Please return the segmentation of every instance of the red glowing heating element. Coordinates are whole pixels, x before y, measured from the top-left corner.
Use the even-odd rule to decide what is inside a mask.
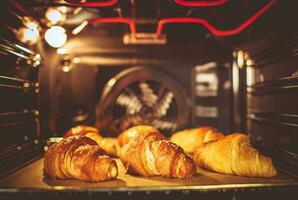
[[[166,24],[177,23],[191,23],[200,24],[204,26],[206,28],[213,34],[217,36],[229,36],[237,34],[241,32],[246,28],[252,24],[255,20],[265,12],[273,5],[278,1],[276,0],[272,0],[268,3],[256,13],[251,17],[239,26],[235,28],[228,30],[221,30],[212,25],[210,22],[205,19],[201,18],[169,18],[163,19],[158,22],[158,26],[156,32],[157,35],[161,35],[163,29]]]
[[[106,7],[114,5],[119,2],[117,1],[119,0],[112,0],[97,2],[80,2],[77,0],[65,0],[67,3],[73,6],[82,7]]]
[[[223,4],[227,2],[229,0],[221,0],[205,1],[197,1],[181,0],[175,0],[176,3],[183,6],[199,7],[212,6],[218,6]]]
[[[88,24],[106,23],[121,23],[128,24],[130,28],[131,34],[134,35],[135,35],[137,31],[136,32],[136,27],[135,23],[132,19],[126,18],[96,18],[88,20]]]

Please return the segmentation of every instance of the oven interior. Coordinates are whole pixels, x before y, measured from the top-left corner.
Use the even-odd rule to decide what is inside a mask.
[[[289,192],[297,191],[298,161],[298,106],[298,70],[297,65],[298,31],[293,20],[297,18],[297,2],[286,0],[242,1],[142,0],[78,1],[74,0],[57,1],[39,0],[8,0],[1,3],[0,36],[0,92],[1,96],[0,111],[0,192],[7,197],[26,195],[66,198],[81,198],[88,194],[87,198],[97,196],[103,198],[150,198],[154,195],[166,197],[195,197],[210,198],[214,197],[248,199],[257,194],[268,195],[278,198],[285,191]],[[127,176],[124,172],[118,180],[109,182],[92,184],[83,182],[51,180],[44,178],[42,167],[42,156],[49,141],[62,136],[69,128],[81,124],[96,126],[104,136],[115,137],[123,130],[138,124],[151,124],[168,136],[178,130],[206,125],[215,127],[225,133],[242,132],[248,134],[257,148],[265,154],[271,156],[279,171],[279,176],[273,179],[263,179],[228,176],[202,171],[199,176],[191,180],[167,180],[159,177],[151,179]]]

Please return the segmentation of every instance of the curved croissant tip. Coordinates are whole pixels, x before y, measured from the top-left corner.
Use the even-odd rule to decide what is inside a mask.
[[[117,177],[118,173],[118,170],[116,166],[111,166],[109,169],[109,177],[113,178]]]

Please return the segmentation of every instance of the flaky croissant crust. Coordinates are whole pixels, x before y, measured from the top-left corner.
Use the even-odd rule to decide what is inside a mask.
[[[130,142],[137,136],[141,134],[144,134],[148,132],[157,132],[159,131],[155,128],[151,126],[145,125],[137,125],[139,126],[135,126],[124,131],[118,135],[118,142],[120,146],[121,147],[122,147]]]
[[[171,136],[170,140],[176,144],[182,147],[186,153],[193,154],[196,148],[206,142],[219,139],[224,137],[225,136],[221,133],[216,131],[213,127],[203,126],[203,127],[188,129],[182,130],[175,133]]]
[[[99,132],[97,128],[91,126],[79,125],[72,128],[65,133],[64,138],[69,137],[74,135],[78,135],[85,136],[95,141],[101,148],[105,150],[106,153],[110,156],[114,157],[118,157],[118,153],[119,147],[118,142],[116,138],[112,138],[102,137]]]
[[[175,144],[171,142],[164,136],[155,129],[147,129],[147,131],[141,130],[135,138],[129,143],[122,147],[120,155],[121,160],[128,170],[129,174],[130,173],[146,176],[154,176],[159,175],[167,177],[185,178],[189,178],[193,176],[195,172],[195,165],[192,159],[187,156],[184,152],[182,148]]]
[[[118,173],[118,169],[116,163],[113,159],[106,155],[105,151],[100,148],[97,143],[89,138],[81,136],[73,136],[66,138],[61,141],[50,146],[46,152],[44,158],[44,170],[46,174],[53,178],[66,179],[73,179],[71,178],[87,181],[103,181],[110,180],[116,178]]]
[[[195,151],[194,158],[197,165],[204,168],[217,172],[227,174],[232,174],[241,176],[258,177],[273,177],[277,175],[277,171],[272,162],[271,158],[261,155],[258,150],[252,147],[249,140],[248,136],[240,133],[234,133],[236,134],[231,134],[219,140],[206,143],[201,146]]]

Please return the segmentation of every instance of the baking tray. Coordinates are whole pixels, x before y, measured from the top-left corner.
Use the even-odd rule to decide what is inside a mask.
[[[285,193],[287,197],[298,197],[298,180],[294,177],[280,171],[278,176],[270,179],[260,178],[252,178],[226,175],[215,173],[201,169],[198,169],[195,177],[191,179],[177,179],[158,177],[153,177],[149,178],[138,176],[132,176],[127,174],[120,160],[116,159],[119,170],[119,174],[116,180],[94,183],[75,180],[65,180],[51,179],[43,173],[43,158],[39,158],[26,166],[5,177],[0,180],[0,199],[11,200],[19,199],[26,200],[40,199],[51,200],[81,200],[110,199],[116,200],[123,199],[145,200],[158,199],[206,199],[210,200],[212,199],[229,200],[240,199],[247,200],[263,198],[272,200],[277,199],[284,199]]]
[[[119,159],[116,159],[119,170],[119,174],[116,180],[101,182],[95,182],[95,183],[76,180],[67,180],[51,179],[44,174],[43,169],[43,158],[40,158],[26,166],[0,180],[0,191],[12,191],[26,189],[55,190],[59,191],[64,190],[80,190],[113,191],[147,191],[162,190],[166,191],[175,190],[205,190],[220,189],[239,188],[237,189],[246,188],[267,187],[287,185],[298,185],[298,179],[280,171],[278,176],[273,178],[253,178],[220,174],[201,169],[198,169],[194,178],[190,179],[178,179],[158,177],[150,177],[150,178],[138,176],[132,176],[125,173],[125,169]]]

